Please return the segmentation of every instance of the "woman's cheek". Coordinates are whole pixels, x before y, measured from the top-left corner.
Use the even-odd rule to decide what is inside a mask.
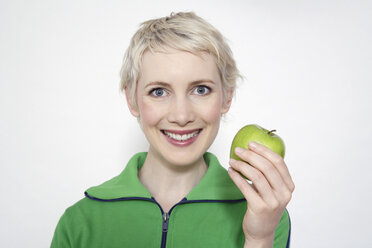
[[[221,104],[217,101],[212,104],[201,109],[202,113],[203,113],[202,116],[204,116],[205,121],[212,123],[218,122],[220,121],[221,113]]]
[[[143,101],[139,107],[140,108],[141,116],[142,121],[147,125],[153,125],[157,123],[161,117],[162,108],[156,104],[144,101]]]

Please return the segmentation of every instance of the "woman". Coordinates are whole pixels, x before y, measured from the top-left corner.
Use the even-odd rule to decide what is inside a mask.
[[[100,185],[88,189],[85,193],[86,197],[67,209],[58,223],[52,243],[52,247],[235,247],[285,247],[289,245],[290,228],[289,217],[285,209],[295,188],[283,159],[278,155],[264,146],[252,143],[250,148],[235,152],[246,162],[230,161],[229,173],[220,165],[215,155],[207,152],[218,132],[221,116],[228,112],[235,89],[235,81],[240,76],[229,48],[221,35],[215,28],[193,13],[178,13],[171,16],[144,22],[133,37],[125,55],[121,72],[121,87],[125,93],[131,114],[136,117],[149,143],[149,150],[134,155],[120,175]],[[238,172],[251,179],[254,186],[248,184]]]

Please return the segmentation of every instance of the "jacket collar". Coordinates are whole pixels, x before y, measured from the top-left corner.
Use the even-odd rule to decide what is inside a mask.
[[[151,199],[152,197],[149,191],[143,186],[138,177],[138,171],[143,166],[148,152],[141,152],[134,155],[129,161],[122,173],[108,181],[107,181],[100,185],[89,188],[86,193],[90,197],[102,200],[113,200],[117,199],[138,197]],[[187,194],[186,199],[189,200],[233,200],[244,199],[243,195],[231,179],[225,168],[222,167],[216,156],[211,153],[206,152],[203,157],[208,166],[207,172],[198,184]]]

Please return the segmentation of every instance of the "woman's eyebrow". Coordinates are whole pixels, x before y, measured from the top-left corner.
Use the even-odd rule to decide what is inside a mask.
[[[160,81],[154,81],[149,83],[144,87],[146,88],[153,85],[170,86],[168,85],[170,84]]]
[[[197,80],[189,83],[192,85],[204,83],[210,82],[209,83],[215,84],[216,83],[212,80],[208,79],[199,79],[201,80]]]
[[[199,80],[193,81],[189,83],[192,86],[198,84],[209,82],[210,83],[214,84],[216,83],[212,80],[208,79],[201,79]],[[168,86],[169,88],[170,84],[162,81],[154,81],[149,83],[144,87],[146,88],[150,86],[155,85]]]

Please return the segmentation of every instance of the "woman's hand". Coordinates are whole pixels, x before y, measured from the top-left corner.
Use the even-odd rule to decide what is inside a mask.
[[[290,200],[295,187],[290,175],[287,167],[282,157],[268,148],[257,143],[251,142],[248,149],[242,149],[239,153],[239,149],[235,150],[236,155],[244,161],[230,160],[229,175],[245,197],[247,201],[247,210],[243,220],[243,229],[246,239],[246,243],[245,247],[249,247],[251,243],[253,248],[256,244],[261,244],[268,247],[272,247],[276,228],[286,207]],[[241,176],[238,172],[251,180],[253,184],[249,184],[247,180]]]

